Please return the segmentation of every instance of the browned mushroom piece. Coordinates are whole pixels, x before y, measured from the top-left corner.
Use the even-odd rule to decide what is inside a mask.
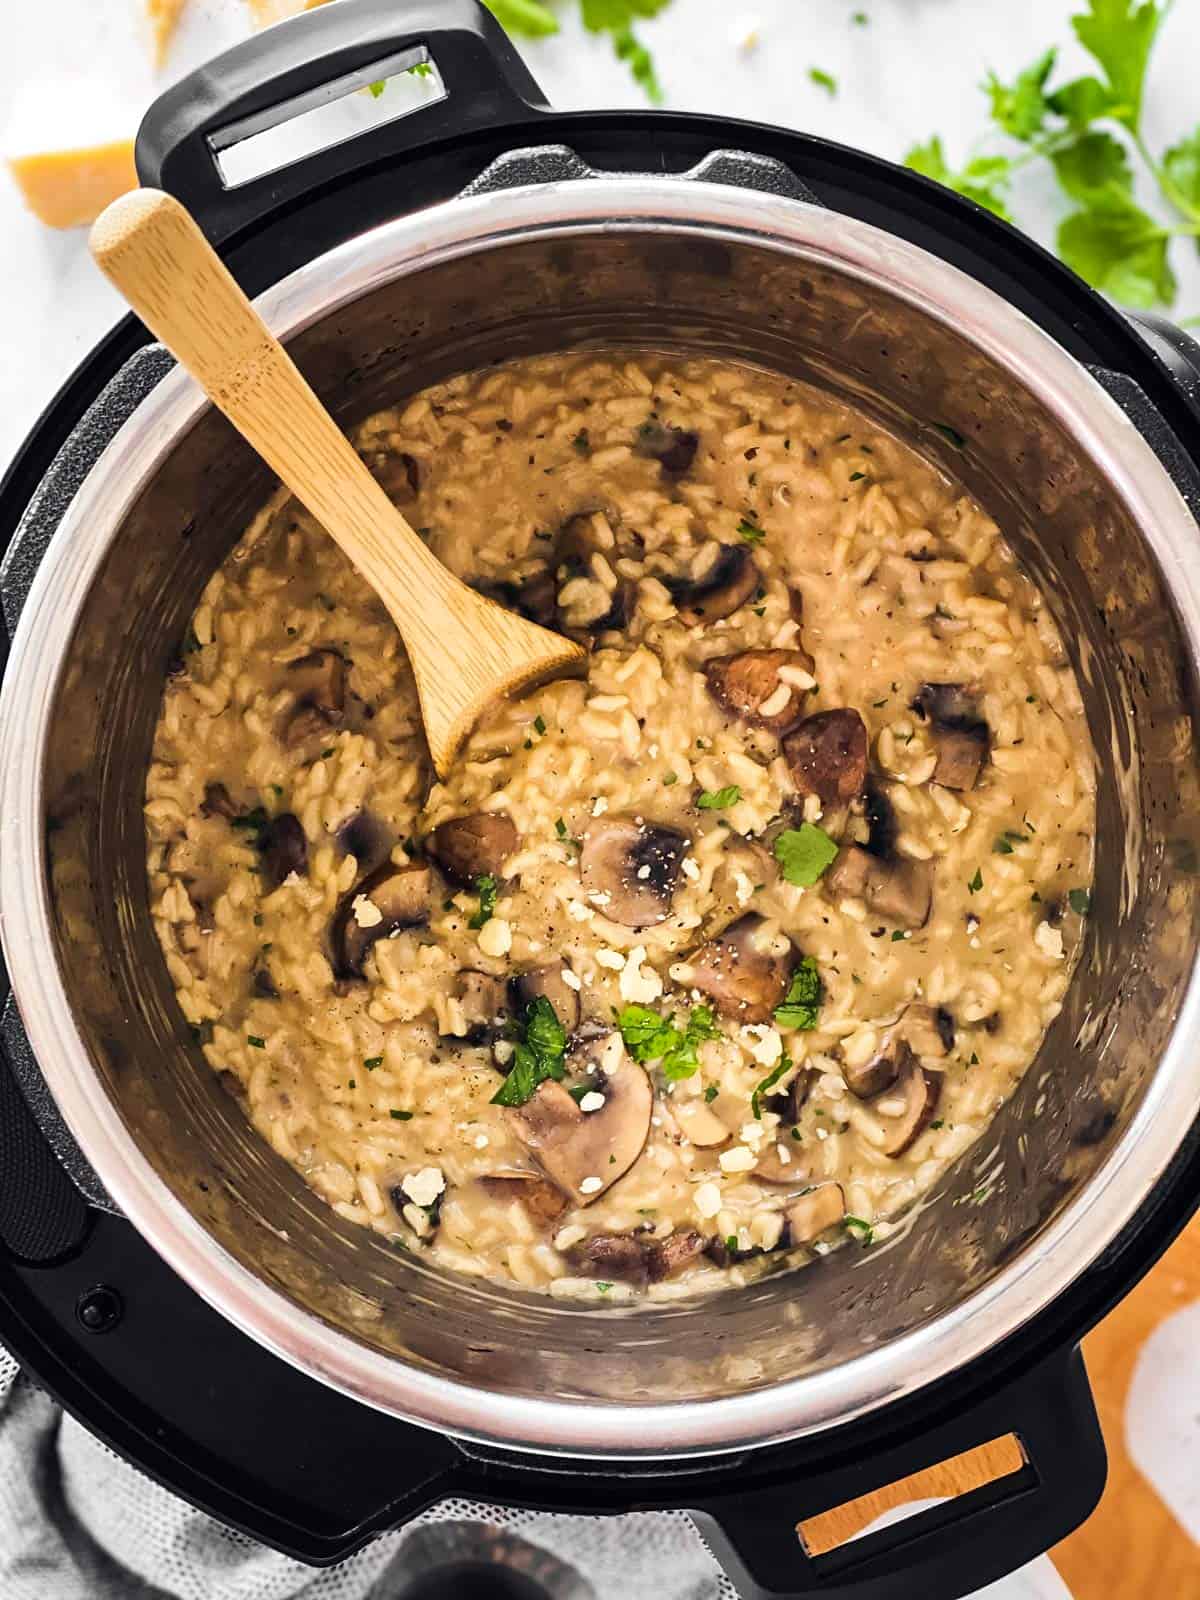
[[[965,685],[952,683],[926,683],[921,685],[913,705],[930,723],[930,731],[938,757],[931,780],[946,788],[961,791],[973,789],[990,752],[990,730],[986,721],[980,717],[974,695]]]
[[[339,718],[344,710],[346,669],[345,658],[337,651],[323,647],[291,662],[288,668],[288,687],[296,696],[299,703],[315,707],[326,715],[331,722]]]
[[[857,845],[844,845],[823,879],[823,886],[827,897],[834,900],[848,898],[863,900],[870,910],[903,928],[914,929],[922,927],[928,919],[932,903],[932,863],[899,857],[882,858]]]
[[[470,887],[481,876],[501,876],[506,860],[519,848],[520,836],[508,814],[498,811],[477,813],[448,819],[434,829],[428,841],[428,849],[448,877],[459,886]]]
[[[557,625],[557,583],[553,572],[546,567],[526,576],[518,583],[504,586],[505,594],[500,598],[507,599],[511,606],[528,619],[544,627],[552,628]]]
[[[642,1239],[631,1233],[618,1234],[597,1233],[573,1246],[569,1252],[569,1259],[574,1269],[584,1275],[598,1280],[621,1281],[640,1287],[646,1285],[650,1278],[650,1260]]]
[[[651,1282],[658,1282],[677,1273],[704,1254],[707,1240],[699,1233],[691,1229],[679,1229],[663,1239],[649,1239],[645,1247],[648,1263],[649,1278]]]
[[[384,492],[397,504],[404,505],[416,500],[420,487],[420,467],[418,462],[411,454],[382,449],[366,457],[366,464]]]
[[[546,1225],[556,1220],[567,1207],[567,1197],[544,1177],[535,1172],[514,1170],[480,1177],[478,1183],[490,1197],[503,1202],[519,1200],[533,1221],[540,1225]]]
[[[635,584],[628,580],[621,580],[612,594],[610,607],[602,616],[586,624],[585,631],[592,636],[611,631],[620,631],[627,627],[635,606],[636,596]]]
[[[239,814],[239,809],[233,801],[225,785],[217,781],[206,785],[200,809],[201,814],[206,817],[220,817],[230,820]]]
[[[824,1183],[800,1196],[788,1206],[786,1213],[786,1232],[788,1248],[795,1248],[812,1242],[828,1229],[842,1221],[846,1213],[844,1193],[839,1183]]]
[[[897,1082],[901,1074],[917,1059],[898,1022],[885,1035],[878,1050],[867,1062],[859,1064],[843,1063],[842,1072],[848,1089],[860,1099],[870,1099],[889,1089]]]
[[[800,795],[817,795],[823,805],[847,804],[862,794],[866,782],[868,758],[868,736],[862,718],[856,710],[843,708],[819,713],[805,719],[782,739],[782,747],[792,780]]]
[[[512,980],[513,990],[522,1011],[539,996],[549,1000],[562,1027],[570,1035],[579,1024],[581,1007],[579,991],[567,982],[564,974],[570,970],[562,960],[516,975]]]
[[[335,838],[339,850],[345,855],[354,855],[360,876],[373,872],[389,857],[395,840],[392,830],[371,812],[365,809],[356,813],[338,829]]]
[[[811,677],[814,662],[805,651],[796,649],[753,649],[711,659],[704,666],[707,690],[724,710],[750,724],[782,737],[802,719],[805,697],[812,691],[787,682],[780,675],[780,669],[794,669]]]
[[[354,886],[341,898],[332,922],[330,934],[335,976],[340,979],[362,978],[366,956],[376,943],[398,931],[427,921],[431,906],[432,872],[428,866],[411,862],[397,867],[388,862]]]
[[[858,1065],[843,1065],[842,1072],[848,1087],[858,1098],[869,1099],[887,1090],[921,1057],[944,1058],[953,1046],[955,1034],[954,1018],[948,1010],[921,1002],[911,1002],[885,1033],[875,1054],[865,1063]]]
[[[793,1077],[785,1090],[770,1095],[763,1100],[763,1105],[780,1115],[783,1123],[793,1125],[799,1122],[802,1109],[808,1099],[815,1081],[821,1075],[813,1068],[802,1068]]]
[[[284,812],[268,821],[258,833],[257,846],[261,859],[261,873],[268,891],[276,889],[293,873],[303,877],[307,872],[307,839],[302,825],[294,814]]]
[[[752,1175],[760,1181],[778,1187],[797,1189],[812,1183],[813,1173],[811,1161],[800,1141],[792,1138],[790,1130],[779,1129],[779,1137],[769,1142],[764,1141]]]
[[[469,967],[458,972],[455,986],[457,999],[467,1026],[466,1042],[472,1044],[488,1043],[503,1024],[507,1014],[507,986],[504,979]]]
[[[727,1142],[731,1137],[731,1131],[700,1097],[691,1099],[671,1101],[671,1112],[683,1136],[692,1144],[700,1148],[714,1148]]]
[[[893,1099],[904,1106],[897,1116],[881,1116],[886,1135],[882,1150],[885,1155],[896,1158],[907,1151],[934,1116],[939,1101],[942,1083],[941,1073],[926,1070],[911,1056],[885,1102],[877,1102],[877,1110],[889,1109]]]
[[[679,578],[668,581],[666,585],[678,609],[680,619],[688,628],[729,617],[756,593],[760,580],[759,570],[745,545],[722,545],[717,556],[706,572],[698,579]]]
[[[673,828],[622,816],[605,816],[593,821],[585,832],[579,860],[582,886],[602,915],[615,922],[638,930],[661,922],[668,917],[689,839]]]
[[[775,1007],[784,1000],[796,960],[795,949],[789,944],[786,954],[758,948],[757,935],[765,919],[757,913],[747,913],[685,958],[691,974],[688,984],[710,998],[719,1014],[745,1024],[770,1022]]]
[[[676,428],[652,419],[639,426],[634,450],[640,456],[658,461],[668,477],[676,479],[686,474],[692,466],[699,444],[699,435],[693,431]]]
[[[604,1095],[604,1106],[586,1114],[559,1081],[545,1080],[525,1103],[508,1111],[511,1126],[549,1178],[581,1205],[589,1205],[630,1169],[644,1148],[649,1131],[653,1093],[645,1070],[623,1054],[615,1072],[597,1078],[596,1090]]]

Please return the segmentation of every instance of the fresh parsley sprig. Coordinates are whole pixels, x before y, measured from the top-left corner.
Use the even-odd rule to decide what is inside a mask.
[[[1095,287],[1132,307],[1172,306],[1178,287],[1169,256],[1175,239],[1200,240],[1200,125],[1156,158],[1140,126],[1150,56],[1172,0],[1088,0],[1087,8],[1072,17],[1073,31],[1100,71],[1052,86],[1058,48],[1049,48],[1009,84],[990,73],[983,85],[998,146],[974,155],[959,169],[952,166],[937,135],[909,150],[904,163],[1012,222],[1011,187],[1016,173],[1033,163],[1047,162],[1073,208],[1058,227],[1056,244],[1060,258]],[[1152,214],[1135,201],[1133,156],[1155,182],[1167,215]]]
[[[718,1033],[711,1008],[700,1005],[692,1007],[684,1025],[678,1025],[675,1014],[664,1017],[651,1007],[631,1003],[620,1010],[616,1020],[626,1047],[635,1060],[644,1064],[657,1062],[667,1081],[677,1081],[691,1076],[699,1069],[698,1046],[706,1039],[716,1037]]]
[[[492,1100],[493,1104],[512,1107],[522,1105],[530,1099],[540,1084],[548,1079],[561,1080],[565,1074],[566,1030],[559,1020],[552,1004],[545,996],[539,996],[530,1003],[520,1028],[521,1036],[515,1047],[510,1070]]]

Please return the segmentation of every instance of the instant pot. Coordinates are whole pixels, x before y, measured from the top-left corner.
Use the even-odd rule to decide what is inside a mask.
[[[1125,318],[1025,237],[941,187],[855,151],[767,126],[665,112],[553,113],[493,18],[471,1],[340,0],[242,44],[171,89],[149,110],[137,146],[140,177],[186,202],[343,425],[452,372],[523,353],[620,342],[735,356],[828,386],[911,438],[984,498],[1050,602],[1083,690],[1099,767],[1096,879],[1081,965],[1037,1060],[990,1129],[890,1238],[703,1301],[595,1309],[452,1275],[337,1217],[249,1127],[184,1027],[147,913],[141,793],[160,692],[203,584],[271,489],[267,471],[131,318],[97,346],[36,425],[0,490],[6,659],[0,720],[0,912],[9,978],[0,1091],[0,1341],[80,1420],[140,1468],[219,1519],[307,1563],[331,1563],[448,1496],[561,1511],[686,1508],[745,1596],[952,1600],[1012,1570],[1071,1531],[1097,1503],[1106,1464],[1078,1341],[1159,1256],[1200,1199],[1200,1003],[1196,982],[1200,805],[1194,722],[1200,702],[1200,349],[1166,324]],[[223,182],[219,153],[336,95],[432,59],[445,93],[415,112],[238,186]],[[796,1531],[812,1515],[1009,1434],[1019,1440],[1019,1465],[992,1483],[820,1555]]]

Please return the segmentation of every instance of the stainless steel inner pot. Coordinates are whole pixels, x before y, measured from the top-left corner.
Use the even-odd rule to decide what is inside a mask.
[[[850,396],[967,479],[998,517],[1055,610],[1083,685],[1100,769],[1097,879],[1083,962],[1038,1060],[984,1138],[883,1247],[842,1250],[808,1268],[711,1299],[635,1311],[583,1309],[448,1273],[340,1220],[251,1129],[188,1037],[147,915],[141,801],[162,680],[204,583],[271,488],[266,471],[177,371],[160,383],[101,457],[62,523],[26,600],[0,707],[0,876],[5,950],[25,1026],[47,1081],[78,1142],[120,1208],[181,1275],[243,1330],[316,1377],[379,1408],[444,1430],[530,1449],[621,1457],[727,1449],[830,1428],[964,1365],[1020,1326],[1082,1273],[1144,1202],[1200,1108],[1194,847],[1200,803],[1193,729],[1200,653],[1200,548],[1195,523],[1154,453],[1099,381],[996,295],[919,249],[821,208],[699,181],[625,178],[533,185],[455,202],[381,228],[308,265],[262,298],[261,308],[344,425],[446,374],[523,353],[619,342],[724,354],[804,377]],[[968,439],[957,451],[938,425]]]

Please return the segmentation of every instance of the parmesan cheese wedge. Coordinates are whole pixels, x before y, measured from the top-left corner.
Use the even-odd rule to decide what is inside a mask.
[[[8,157],[6,161],[29,210],[50,227],[65,229],[90,224],[112,200],[138,186],[132,139],[88,146],[44,151]]]
[[[145,0],[146,13],[152,32],[155,64],[159,67],[163,65],[182,12],[188,0]]]

